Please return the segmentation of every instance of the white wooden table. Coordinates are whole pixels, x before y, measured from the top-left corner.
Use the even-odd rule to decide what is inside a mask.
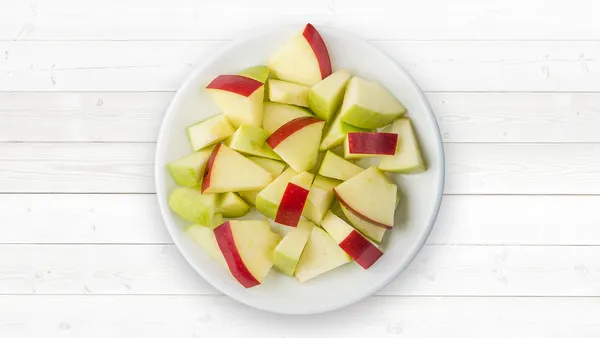
[[[600,2],[593,0],[414,1],[368,0],[236,1],[156,0],[1,0],[0,5],[0,337],[322,337],[600,337],[600,19]],[[442,129],[447,157],[447,186],[440,216],[426,246],[404,274],[373,297],[343,310],[318,316],[286,317],[255,311],[223,296],[196,275],[173,246],[158,213],[153,184],[153,155],[159,124],[172,95],[194,64],[240,32],[257,25],[300,24],[307,22],[346,29],[372,41],[404,65],[428,95]]]

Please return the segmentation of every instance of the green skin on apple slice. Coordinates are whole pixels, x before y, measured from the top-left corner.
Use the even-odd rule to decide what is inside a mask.
[[[324,136],[322,139],[319,149],[323,151],[334,148],[342,144],[346,137],[347,133],[352,132],[357,132],[368,131],[367,129],[363,129],[350,125],[346,123],[342,122],[341,114],[337,114],[333,121],[326,131]]]
[[[269,68],[266,66],[253,66],[255,67],[250,67],[243,70],[238,74],[240,75],[254,79],[263,83],[267,82],[268,77],[269,79],[270,72]]]
[[[260,212],[268,218],[275,219],[282,197],[288,184],[292,178],[299,174],[289,167],[278,177],[274,180],[257,195],[255,200],[255,204],[259,212]]]
[[[337,71],[321,81],[311,88],[308,95],[308,104],[312,111],[319,117],[327,121],[331,120],[333,116],[341,106],[347,84],[351,77],[351,74],[347,71],[342,69]]]
[[[246,157],[251,160],[273,175],[275,177],[279,176],[282,173],[286,166],[285,163],[278,161],[261,157],[249,156]]]
[[[296,106],[272,102],[264,102],[264,118],[262,122],[262,126],[265,131],[270,134],[276,131],[280,127],[290,121],[300,117],[313,116],[308,110]]]
[[[314,223],[307,221],[300,221],[297,226],[288,232],[274,250],[273,255],[273,264],[279,271],[289,276],[293,276],[298,262],[311,233]]]
[[[349,81],[340,113],[342,117],[342,121],[349,124],[360,128],[373,129],[385,126],[406,112],[406,108],[390,93],[378,82],[365,80],[358,77],[354,77]]]
[[[347,263],[352,260],[338,245],[332,237],[321,228],[316,226],[312,228],[311,234],[297,265],[294,274],[297,280],[302,283],[323,274]]]
[[[218,206],[218,211],[225,217],[229,218],[233,218],[240,217],[246,215],[249,211],[250,207],[247,202],[243,200],[240,196],[232,192],[228,192],[223,194],[219,197]]]
[[[411,121],[407,118],[403,117],[398,119],[390,126],[383,131],[387,132],[399,134],[399,141],[397,147],[395,156],[383,156],[379,164],[379,169],[390,172],[405,174],[417,173],[426,171],[426,166],[421,154],[416,136],[412,127]]]
[[[181,217],[187,220],[207,227],[211,227],[213,217],[216,212],[216,195],[212,194],[202,194],[199,189],[184,187],[179,187],[172,192],[169,198],[169,205],[172,210]]]
[[[185,233],[198,245],[206,251],[211,258],[217,262],[223,267],[227,269],[227,264],[224,257],[219,248],[213,231],[212,228],[206,227],[196,224],[186,227]],[[214,216],[218,217],[219,214]],[[222,219],[222,215],[220,218]]]
[[[213,148],[209,148],[188,155],[182,158],[167,164],[167,167],[173,178],[178,185],[190,187],[201,186],[205,168]]]
[[[230,148],[242,153],[249,155],[259,156],[276,160],[282,160],[265,142],[269,135],[268,133],[259,127],[248,125],[241,125],[228,140],[228,145]]]
[[[197,151],[204,148],[215,144],[224,140],[229,137],[236,131],[226,116],[222,114],[218,114],[188,127],[187,130],[188,137],[193,151]]]
[[[327,151],[319,170],[319,174],[323,176],[343,181],[345,181],[355,176],[365,170],[363,168],[351,162],[346,160],[340,156],[336,154],[331,151]]]
[[[269,101],[305,107],[308,107],[308,99],[310,87],[294,83],[272,79],[268,80],[269,90]]]
[[[317,175],[314,180],[309,193],[303,212],[303,216],[319,225],[327,212],[330,208],[334,200],[334,188],[341,183],[340,181]]]

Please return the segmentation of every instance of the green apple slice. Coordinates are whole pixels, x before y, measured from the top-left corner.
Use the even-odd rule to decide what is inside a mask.
[[[201,185],[202,180],[207,162],[213,149],[205,149],[191,154],[169,163],[167,167],[173,178],[178,185],[192,187]]]
[[[363,168],[351,162],[346,160],[340,156],[336,154],[331,151],[327,151],[319,169],[319,174],[323,176],[343,181],[345,181],[351,178],[364,171]]]
[[[342,182],[336,180],[317,175],[313,181],[303,213],[303,216],[319,225],[327,211],[330,209],[334,200],[334,188]]]
[[[308,107],[308,98],[310,87],[294,83],[278,80],[270,79],[268,82],[269,92],[268,96],[270,101],[275,102],[305,107]]]
[[[236,131],[224,114],[218,114],[188,127],[187,132],[193,152],[215,144],[224,140],[232,135]]]
[[[172,210],[181,217],[187,220],[207,227],[211,227],[213,217],[216,212],[216,195],[212,194],[203,194],[199,189],[187,187],[178,187],[170,195],[168,203],[171,209]]]
[[[242,191],[237,193],[248,203],[254,205],[256,204],[256,198],[258,194],[259,194],[261,190],[254,190],[250,191]]]
[[[293,276],[300,257],[309,238],[314,224],[308,221],[299,221],[298,226],[287,233],[276,247],[273,254],[273,261],[275,268],[286,275]]]
[[[246,157],[251,160],[273,175],[273,177],[277,177],[282,173],[286,166],[285,163],[267,158],[251,156]]]
[[[248,125],[241,125],[234,133],[228,141],[228,146],[232,149],[245,154],[263,157],[278,160],[282,160],[265,142],[269,135],[268,133],[259,127]]]
[[[206,227],[196,224],[195,224],[188,227],[185,231],[188,236],[198,245],[206,251],[210,257],[222,266],[227,269],[227,264],[224,257],[219,248],[212,228]]]
[[[312,229],[311,234],[298,263],[295,272],[295,276],[300,283],[305,282],[345,264],[352,260],[338,245],[332,237],[319,227],[315,226]]]
[[[249,77],[238,75],[219,75],[205,88],[210,96],[217,105],[229,119],[234,126],[238,127],[243,124],[247,124],[257,126],[261,126],[263,115],[264,83]]]
[[[311,88],[308,95],[308,104],[312,111],[319,117],[327,121],[329,121],[338,110],[342,103],[346,87],[352,75],[347,71],[342,69],[337,71],[321,81]]]
[[[396,207],[397,193],[397,186],[382,172],[374,166],[372,166],[341,184],[334,189],[336,196],[341,204],[357,216],[373,224],[387,228],[392,228],[394,224],[394,216]]]
[[[320,150],[322,151],[334,148],[342,144],[348,132],[354,132],[369,131],[366,129],[361,129],[343,122],[341,114],[338,113],[327,129],[320,145]]]
[[[350,224],[364,235],[370,239],[377,243],[381,243],[382,240],[387,230],[386,228],[375,225],[364,220],[360,218],[351,212],[342,205],[338,203],[343,216],[348,220]],[[342,216],[332,210],[338,217]]]
[[[401,115],[406,112],[406,108],[389,92],[380,83],[373,81],[368,81],[358,77],[353,77],[348,84],[340,113],[342,117],[342,121],[360,128],[371,129],[382,127],[389,124]]]
[[[255,66],[244,69],[238,74],[240,75],[254,79],[263,83],[266,83],[268,78],[269,78],[270,72],[269,68],[266,66]]]
[[[391,126],[387,127],[385,131],[398,134],[399,138],[396,150],[396,154],[393,156],[386,156],[382,157],[378,167],[382,170],[385,171],[404,174],[423,172],[426,170],[426,166],[423,160],[416,136],[412,127],[410,119],[404,117],[396,120]]]
[[[263,128],[267,133],[271,134],[283,125],[292,120],[301,117],[314,116],[309,111],[303,108],[295,106],[272,102],[264,102],[264,118],[262,123]]]
[[[267,217],[273,219],[276,217],[277,212],[281,199],[288,184],[292,178],[298,174],[292,168],[288,168],[278,177],[274,180],[257,195],[255,199],[255,203],[257,210]]]
[[[317,162],[319,145],[325,121],[312,117],[301,117],[288,122],[275,131],[267,140],[267,144],[291,167],[298,172],[311,170]]]
[[[230,218],[234,218],[243,216],[249,212],[250,206],[240,196],[235,193],[231,192],[227,192],[219,196],[217,210],[225,217]]]

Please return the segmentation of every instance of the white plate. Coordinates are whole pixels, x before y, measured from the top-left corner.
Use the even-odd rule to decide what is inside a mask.
[[[296,280],[272,271],[260,286],[249,289],[245,289],[186,236],[183,230],[187,223],[170,211],[167,204],[168,196],[175,184],[164,165],[191,152],[185,130],[187,126],[218,113],[218,109],[211,101],[203,89],[218,74],[234,74],[247,67],[264,64],[273,51],[294,34],[294,29],[283,28],[260,33],[254,33],[230,43],[211,59],[201,61],[180,88],[169,107],[162,124],[158,140],[155,166],[156,188],[161,212],[167,227],[176,245],[192,267],[208,282],[227,295],[247,305],[271,312],[291,314],[304,314],[325,312],[343,307],[358,301],[374,293],[387,284],[405,269],[423,245],[432,227],[440,206],[444,179],[444,156],[441,138],[435,118],[422,92],[406,72],[393,60],[368,43],[346,33],[331,29],[318,28],[326,43],[331,57],[334,70],[344,68],[357,75],[379,81],[395,95],[408,109],[418,135],[428,168],[425,174],[399,176],[395,178],[404,196],[398,210],[394,229],[387,234],[383,246],[385,253],[369,270],[364,270],[353,262],[300,285]]]

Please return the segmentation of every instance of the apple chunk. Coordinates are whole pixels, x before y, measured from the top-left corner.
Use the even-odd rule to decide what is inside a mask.
[[[231,218],[239,217],[243,216],[249,212],[250,206],[240,196],[235,193],[231,192],[227,192],[219,196],[217,209],[224,217]]]
[[[319,174],[323,176],[333,178],[338,180],[345,181],[355,176],[365,170],[363,168],[349,161],[348,161],[336,154],[331,151],[327,151],[319,169]]]
[[[346,138],[347,133],[351,132],[355,132],[368,131],[368,129],[362,129],[348,124],[342,121],[342,116],[338,113],[326,130],[322,139],[319,149],[322,151],[334,148],[342,144]]]
[[[261,82],[249,77],[238,75],[220,75],[213,80],[206,88],[210,96],[217,105],[229,119],[235,127],[245,124],[260,126],[262,122],[263,114],[264,84]]]
[[[321,81],[311,88],[308,95],[308,104],[312,111],[314,111],[317,116],[327,121],[331,120],[331,119],[341,106],[347,84],[351,77],[351,74],[347,71],[342,69],[337,71]]]
[[[197,151],[222,141],[231,136],[235,131],[235,130],[226,116],[222,114],[219,114],[187,127],[187,131],[188,137],[193,151]]]
[[[226,144],[232,149],[245,154],[263,157],[278,160],[282,159],[265,143],[269,135],[268,133],[259,127],[248,125],[241,125],[234,133]]]
[[[398,135],[393,133],[367,132],[349,132],[344,145],[344,157],[347,159],[351,159],[387,155],[394,155],[398,141]]]
[[[318,150],[322,131],[325,121],[312,117],[301,117],[288,122],[275,131],[267,140],[267,144],[291,167],[298,172],[311,170],[315,165],[318,158]]]
[[[296,279],[301,283],[305,282],[345,264],[352,260],[337,244],[334,239],[321,228],[314,226],[312,229],[311,234],[298,263],[296,267],[295,274]]]
[[[275,219],[282,197],[290,180],[299,173],[288,167],[280,176],[279,176],[260,192],[258,194],[255,198],[255,203],[257,210],[267,217],[273,219]]]
[[[302,85],[284,81],[271,79],[268,83],[269,87],[269,101],[305,107],[308,107],[308,95],[310,87]]]
[[[300,221],[297,227],[288,232],[283,238],[274,250],[273,259],[274,265],[278,270],[287,275],[293,276],[298,262],[311,233],[314,223],[307,221]]]
[[[257,164],[270,173],[274,177],[278,177],[282,173],[286,166],[283,162],[277,161],[270,159],[260,157],[248,156],[247,158],[251,160]],[[257,196],[261,190],[254,190],[250,191],[241,191],[237,193],[248,203],[255,205]]]
[[[216,212],[216,195],[212,194],[202,194],[199,189],[187,187],[178,187],[170,195],[168,203],[170,208],[181,217],[187,220],[207,227],[211,226],[213,217]]]
[[[266,83],[268,78],[269,78],[270,72],[269,68],[266,66],[255,66],[244,69],[238,74],[258,81],[264,83]]]
[[[336,180],[317,175],[314,180],[309,193],[304,209],[303,216],[317,224],[320,224],[325,214],[331,207],[335,197],[333,189],[342,182]]]
[[[186,228],[185,232],[192,240],[206,251],[211,258],[219,263],[223,267],[227,268],[227,263],[226,265],[225,259],[219,248],[213,231],[212,230],[224,222],[222,222],[213,227],[207,227],[196,224],[190,226]],[[222,221],[222,216],[220,218]]]
[[[167,164],[168,169],[176,183],[182,186],[194,187],[195,186],[201,185],[202,180],[207,162],[213,149],[205,149],[198,152],[195,152],[184,157]]]
[[[249,288],[260,284],[267,275],[273,264],[272,258],[274,249],[282,238],[279,235],[273,232],[268,221],[258,221],[254,220],[238,221],[231,220],[222,224],[213,230],[219,247],[224,257],[230,271],[236,280],[244,287]]]
[[[290,121],[300,117],[314,116],[309,111],[303,108],[296,106],[272,102],[264,102],[264,111],[263,128],[267,133],[271,134],[277,130],[280,127]]]
[[[395,156],[391,157],[383,157],[380,162],[378,168],[384,171],[406,174],[422,172],[426,170],[426,166],[421,155],[417,139],[412,127],[411,122],[408,118],[399,118],[390,126],[385,130],[389,132],[395,133],[399,136],[399,140]]]
[[[303,212],[306,201],[314,178],[313,174],[306,172],[302,172],[291,178],[284,191],[274,220],[278,223],[292,227],[296,227]]]
[[[340,204],[340,209],[343,215],[348,221],[353,226],[364,235],[370,239],[377,243],[381,243],[387,231],[387,229],[383,227],[373,224],[357,216],[352,212],[347,209],[347,208]]]

